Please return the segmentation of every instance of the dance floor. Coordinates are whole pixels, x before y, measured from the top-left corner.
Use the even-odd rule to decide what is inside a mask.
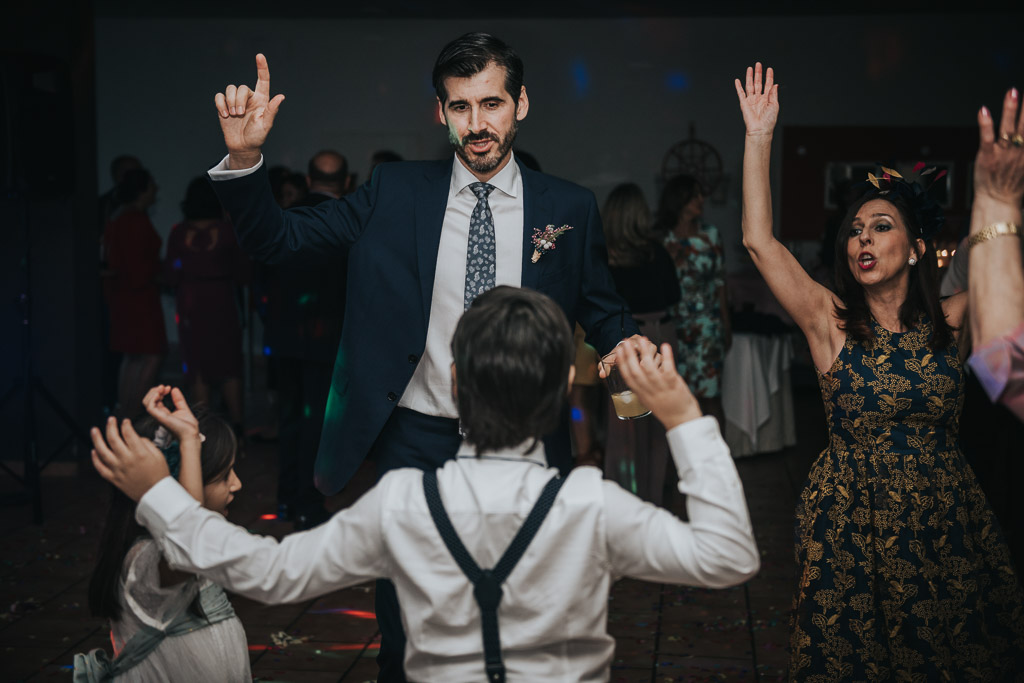
[[[711,681],[784,681],[786,670],[787,616],[794,576],[792,523],[795,499],[811,461],[824,442],[824,419],[816,387],[796,389],[798,447],[737,460],[762,556],[762,572],[746,584],[729,590],[707,590],[623,580],[615,584],[610,600],[608,631],[618,640],[611,680],[625,682]],[[40,527],[31,523],[28,505],[5,507],[0,524],[0,647],[3,658],[1,680],[71,680],[73,654],[98,647],[110,648],[107,626],[87,613],[87,583],[95,558],[107,489],[89,465],[76,476],[52,474],[43,478],[45,521]],[[235,596],[231,601],[247,632],[253,675],[258,681],[340,681],[358,683],[375,679],[379,638],[373,613],[373,584],[366,584],[298,604],[269,607]],[[263,518],[275,512],[276,446],[252,443],[237,469],[244,486],[232,507],[231,519],[256,532],[281,536],[292,530],[289,523]],[[0,473],[0,496],[6,497],[17,488],[12,478]],[[332,507],[344,507],[358,494],[354,489],[331,500]],[[681,512],[684,502],[677,494],[672,506]],[[368,482],[373,474],[362,470],[359,484]]]

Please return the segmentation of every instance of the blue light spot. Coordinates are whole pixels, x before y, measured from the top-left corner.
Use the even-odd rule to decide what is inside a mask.
[[[571,418],[573,422],[581,422],[584,417],[583,411],[578,407],[572,407],[571,412]]]
[[[679,92],[684,92],[690,89],[690,79],[688,75],[680,71],[672,71],[666,74],[665,83],[666,88],[670,91]]]
[[[267,346],[263,346],[263,353],[265,356],[269,356],[273,354],[272,353],[271,347]]]
[[[591,83],[591,78],[585,62],[581,59],[576,59],[571,66],[571,71],[576,95],[581,98],[587,96]]]
[[[176,258],[173,263],[173,267],[176,269],[181,269],[182,265],[182,262],[180,258]]]
[[[183,373],[187,374],[188,372],[188,367],[187,363],[184,363],[183,361],[182,368]]]

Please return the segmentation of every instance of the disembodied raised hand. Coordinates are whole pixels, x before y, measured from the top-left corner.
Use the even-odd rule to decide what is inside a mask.
[[[997,135],[992,115],[985,106],[978,113],[980,143],[974,167],[974,189],[977,197],[994,200],[1019,210],[1024,196],[1024,115],[1020,111],[1018,90],[1012,89],[1006,93]]]
[[[676,369],[671,344],[662,344],[659,356],[657,347],[650,343],[643,346],[628,338],[616,348],[615,361],[625,381],[643,405],[647,406],[667,430],[702,415],[697,401]]]
[[[90,432],[94,447],[91,453],[92,461],[99,474],[136,502],[155,484],[171,474],[162,452],[150,440],[137,435],[129,420],[124,420],[119,429],[116,419],[112,417],[106,422],[105,435],[99,428],[93,427]]]

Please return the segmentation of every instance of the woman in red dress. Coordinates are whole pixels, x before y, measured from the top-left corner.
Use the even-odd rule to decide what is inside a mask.
[[[193,401],[209,403],[211,388],[219,388],[234,429],[241,435],[244,413],[242,395],[242,341],[237,286],[246,283],[248,276],[248,261],[238,244],[230,223],[224,220],[222,207],[206,177],[200,176],[190,181],[182,207],[185,220],[172,228],[168,241],[166,260],[166,281],[177,289],[176,314],[185,375]]]
[[[119,206],[107,223],[104,234],[104,245],[108,269],[105,273],[105,288],[110,310],[110,350],[123,353],[118,382],[118,412],[125,417],[133,416],[142,411],[142,399],[149,387],[155,384],[162,358],[168,348],[158,282],[161,241],[147,214],[148,208],[154,204],[158,188],[149,172],[141,168],[127,172],[116,190]]]

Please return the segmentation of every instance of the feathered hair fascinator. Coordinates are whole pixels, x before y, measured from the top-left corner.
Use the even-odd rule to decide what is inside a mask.
[[[943,210],[936,201],[929,196],[928,192],[935,183],[947,174],[946,170],[939,171],[936,167],[926,167],[925,162],[918,162],[912,170],[919,176],[916,180],[909,181],[894,169],[880,165],[881,172],[877,176],[869,171],[866,183],[871,185],[866,196],[874,198],[888,199],[899,197],[907,203],[913,212],[920,231],[919,237],[927,241],[940,232],[945,222]]]

